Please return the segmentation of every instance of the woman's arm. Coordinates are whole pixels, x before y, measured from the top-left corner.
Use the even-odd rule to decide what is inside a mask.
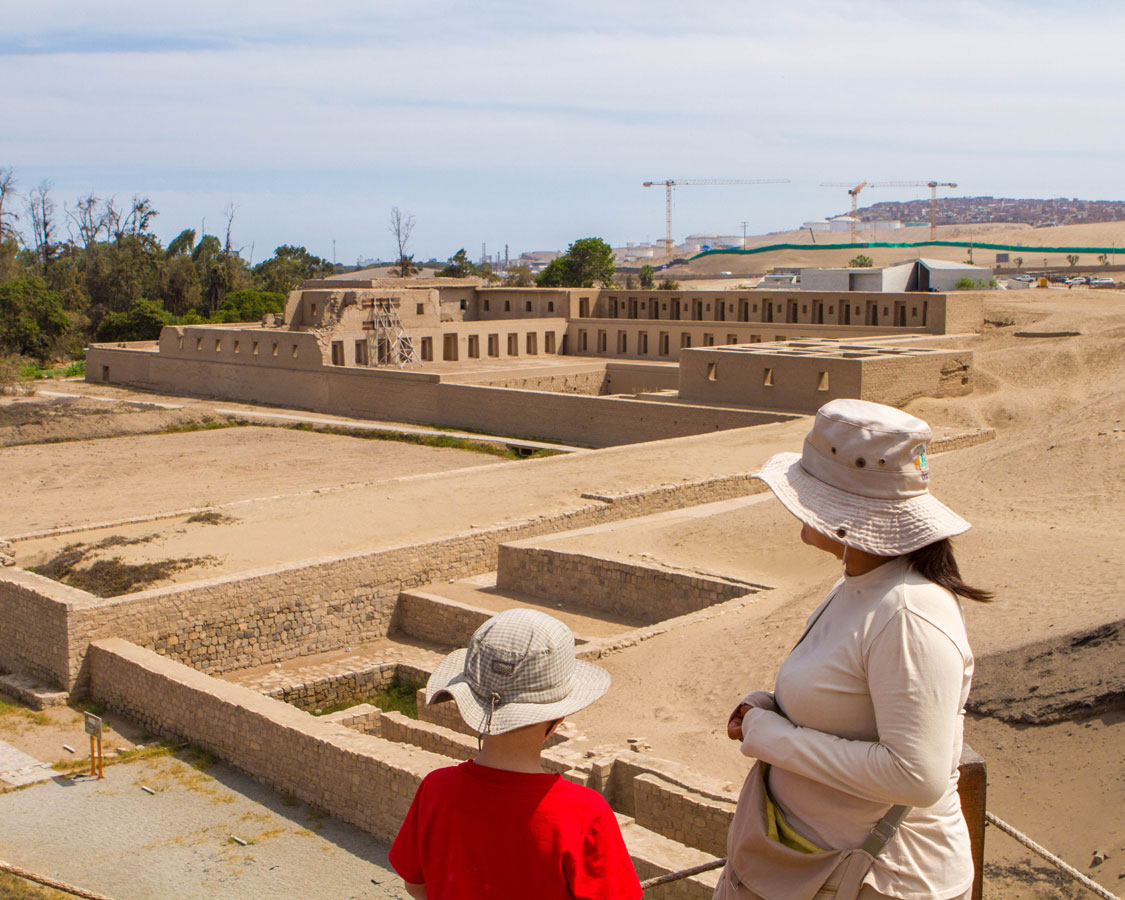
[[[940,799],[949,782],[961,704],[965,660],[953,641],[931,622],[905,609],[896,614],[872,643],[867,659],[867,676],[879,738],[877,742],[851,740],[796,725],[780,715],[765,709],[749,709],[742,720],[742,753],[851,794],[880,802],[928,807]]]
[[[425,884],[413,884],[408,882],[404,882],[407,893],[415,900],[426,900],[427,894]]]

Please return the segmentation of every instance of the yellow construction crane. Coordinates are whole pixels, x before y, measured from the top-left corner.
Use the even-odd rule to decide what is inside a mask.
[[[907,181],[863,182],[854,188],[850,188],[848,192],[851,197],[851,242],[856,242],[857,214],[857,198],[860,191],[865,187],[929,187],[931,192],[930,201],[930,240],[936,239],[936,191],[938,187],[956,188],[958,183],[948,183],[931,181]],[[821,183],[827,187],[846,187],[850,184],[846,182]]]
[[[857,237],[857,199],[860,192],[870,184],[866,181],[864,181],[851,188],[851,182],[842,182],[820,183],[824,187],[849,187],[848,193],[851,199],[851,216],[850,241],[855,244]]]
[[[668,179],[661,181],[647,181],[643,183],[644,187],[664,186],[666,191],[666,236],[664,240],[666,254],[670,256],[674,245],[672,225],[672,189],[676,186],[704,186],[727,185],[778,184],[789,183],[789,179],[703,179],[681,180]]]
[[[945,183],[932,180],[928,181],[900,181],[882,182],[871,185],[877,187],[930,187],[930,240],[936,240],[936,191],[938,187],[958,188],[957,183]]]

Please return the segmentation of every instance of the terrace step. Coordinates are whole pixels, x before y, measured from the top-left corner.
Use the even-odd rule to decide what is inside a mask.
[[[632,818],[618,814],[618,819],[626,847],[632,859],[639,878],[643,880],[713,861],[717,858],[702,851],[692,848],[638,825]],[[711,900],[722,870],[716,869],[645,891],[646,900]]]

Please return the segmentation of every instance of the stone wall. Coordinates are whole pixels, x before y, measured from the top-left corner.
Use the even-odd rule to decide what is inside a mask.
[[[68,601],[80,603],[91,598],[85,593],[16,567],[4,568],[0,577],[0,668],[14,672],[22,672],[44,679],[56,686],[64,683],[59,674],[68,671],[68,640],[67,629]]]
[[[277,566],[104,599],[13,568],[0,570],[0,611],[8,610],[0,624],[0,666],[36,674],[67,690],[83,689],[82,665],[89,642],[119,636],[199,669],[217,673],[335,649],[348,644],[387,635],[399,593],[437,580],[466,577],[495,569],[498,544],[758,492],[763,487],[742,473],[597,499],[556,515],[519,520],[431,541]]]
[[[394,681],[410,684],[425,683],[430,673],[411,665],[402,663],[385,663],[362,669],[339,673],[302,683],[288,684],[271,690],[263,691],[265,695],[310,712],[316,709],[350,703],[358,703],[389,687]]]
[[[705,797],[653,774],[645,773],[633,778],[635,820],[641,826],[718,857],[725,855],[727,833],[735,808],[735,802],[726,802]]]
[[[525,541],[499,546],[497,570],[497,588],[503,591],[522,594],[563,604],[572,609],[584,609],[600,614],[607,613],[634,624],[652,624],[755,592],[753,587],[716,578],[694,575],[531,545]]]
[[[495,614],[451,600],[434,595],[417,591],[405,591],[399,596],[391,622],[391,631],[443,646],[452,647],[465,647],[478,627]]]
[[[423,776],[433,769],[449,763],[449,759],[412,747],[406,747],[320,719],[243,687],[213,678],[117,638],[98,642],[90,648],[90,684],[92,696],[108,708],[137,722],[154,734],[189,740],[261,781],[325,810],[387,842],[393,839]]]

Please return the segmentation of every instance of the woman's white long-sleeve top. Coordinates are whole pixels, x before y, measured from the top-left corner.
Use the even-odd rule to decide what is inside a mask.
[[[959,601],[953,594],[922,577],[901,557],[860,576],[844,576],[810,618],[808,632],[783,663],[776,680],[775,701],[783,716],[766,707],[751,709],[743,719],[743,753],[770,763],[769,789],[791,826],[827,850],[858,847],[892,804],[914,807],[865,880],[879,892],[908,900],[938,900],[956,896],[972,886],[973,870],[969,838],[957,795],[958,767],[962,748],[964,708],[974,667]]]

